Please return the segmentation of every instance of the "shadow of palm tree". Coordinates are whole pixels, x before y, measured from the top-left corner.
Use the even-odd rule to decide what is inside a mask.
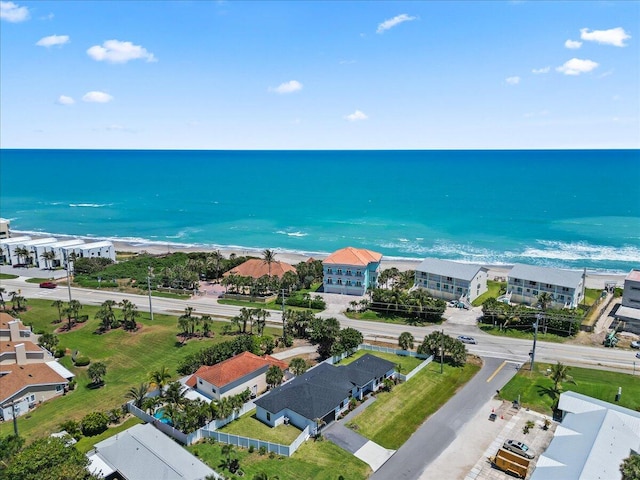
[[[551,387],[542,386],[538,386],[537,389],[538,393],[541,397],[545,395],[549,396],[550,399],[555,402],[558,397],[558,391]]]

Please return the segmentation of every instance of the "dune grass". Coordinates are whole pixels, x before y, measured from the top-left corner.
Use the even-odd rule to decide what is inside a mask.
[[[479,371],[480,367],[474,364],[468,363],[463,367],[444,366],[444,373],[440,375],[440,365],[432,362],[407,382],[394,387],[391,392],[382,392],[377,394],[377,400],[353,420],[349,422],[348,426],[354,425],[359,433],[386,448],[397,449],[406,442],[409,438],[426,419],[443,405],[465,384]]]
[[[251,454],[247,449],[234,448],[231,458],[238,458],[241,470],[245,473],[244,478],[253,478],[256,474],[264,472],[271,478],[276,476],[281,480],[298,480],[302,479],[325,480],[336,480],[340,475],[349,480],[363,480],[369,477],[371,470],[369,466],[354,456],[329,441],[317,441],[309,440],[302,444],[292,457],[275,456],[271,458],[269,454],[260,455],[257,449]],[[228,475],[228,471],[218,468],[224,457],[221,453],[221,444],[212,444],[204,442],[187,448],[191,452],[220,473]]]
[[[574,378],[575,384],[566,382],[561,384],[563,391],[572,391],[615,404],[634,410],[640,410],[640,376],[608,371],[574,367],[570,367],[569,374]],[[553,381],[544,374],[551,364],[536,363],[533,373],[527,369],[522,369],[501,389],[500,396],[504,399],[511,401],[516,400],[520,397],[520,402],[523,406],[548,415],[552,415],[552,407],[557,399],[553,391]],[[615,397],[618,391],[618,387],[622,387],[622,395],[619,401],[615,402]]]

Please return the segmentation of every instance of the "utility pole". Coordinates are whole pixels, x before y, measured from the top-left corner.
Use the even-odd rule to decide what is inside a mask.
[[[148,284],[148,288],[149,304],[150,318],[152,322],[153,320],[152,300],[151,295],[151,285],[150,281],[152,273],[152,267],[148,265],[148,278],[147,276]]]
[[[283,288],[281,294],[282,292],[282,298],[281,309],[283,328],[283,332],[282,336],[284,342],[284,339],[286,335],[285,314],[285,289]]]
[[[542,314],[537,314],[536,317],[536,321],[533,326],[534,326],[534,334],[533,347],[531,351],[531,360],[530,369],[532,372],[534,368],[535,354],[536,344],[537,340],[537,336],[539,323],[542,317]]]
[[[19,435],[17,419],[16,411],[15,406],[15,401],[14,399],[11,403],[13,421],[14,433],[17,438]]]
[[[72,300],[71,289],[71,278],[70,274],[71,268],[71,255],[67,253],[67,280],[68,290],[69,302],[73,301]]]
[[[442,330],[441,341],[441,345],[440,349],[441,353],[441,369],[440,373],[443,374],[443,368],[444,350],[444,330]]]

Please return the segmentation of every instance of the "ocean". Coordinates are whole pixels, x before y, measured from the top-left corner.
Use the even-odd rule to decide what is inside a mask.
[[[11,220],[12,230],[111,239],[145,245],[228,247],[250,250],[270,249],[320,255],[348,246],[372,249],[390,257],[418,259],[430,257],[494,265],[519,263],[617,273],[640,267],[640,150],[490,151],[232,151],[4,150],[0,150],[0,216]]]

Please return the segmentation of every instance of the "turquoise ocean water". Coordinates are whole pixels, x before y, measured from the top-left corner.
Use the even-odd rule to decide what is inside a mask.
[[[557,151],[152,151],[82,150],[0,150],[0,216],[11,219],[13,230],[125,240],[140,244],[171,244],[239,247],[243,249],[274,249],[308,253],[327,253],[348,245],[373,249],[391,257],[416,258],[433,257],[490,264],[524,263],[622,273],[640,265],[640,150]]]

